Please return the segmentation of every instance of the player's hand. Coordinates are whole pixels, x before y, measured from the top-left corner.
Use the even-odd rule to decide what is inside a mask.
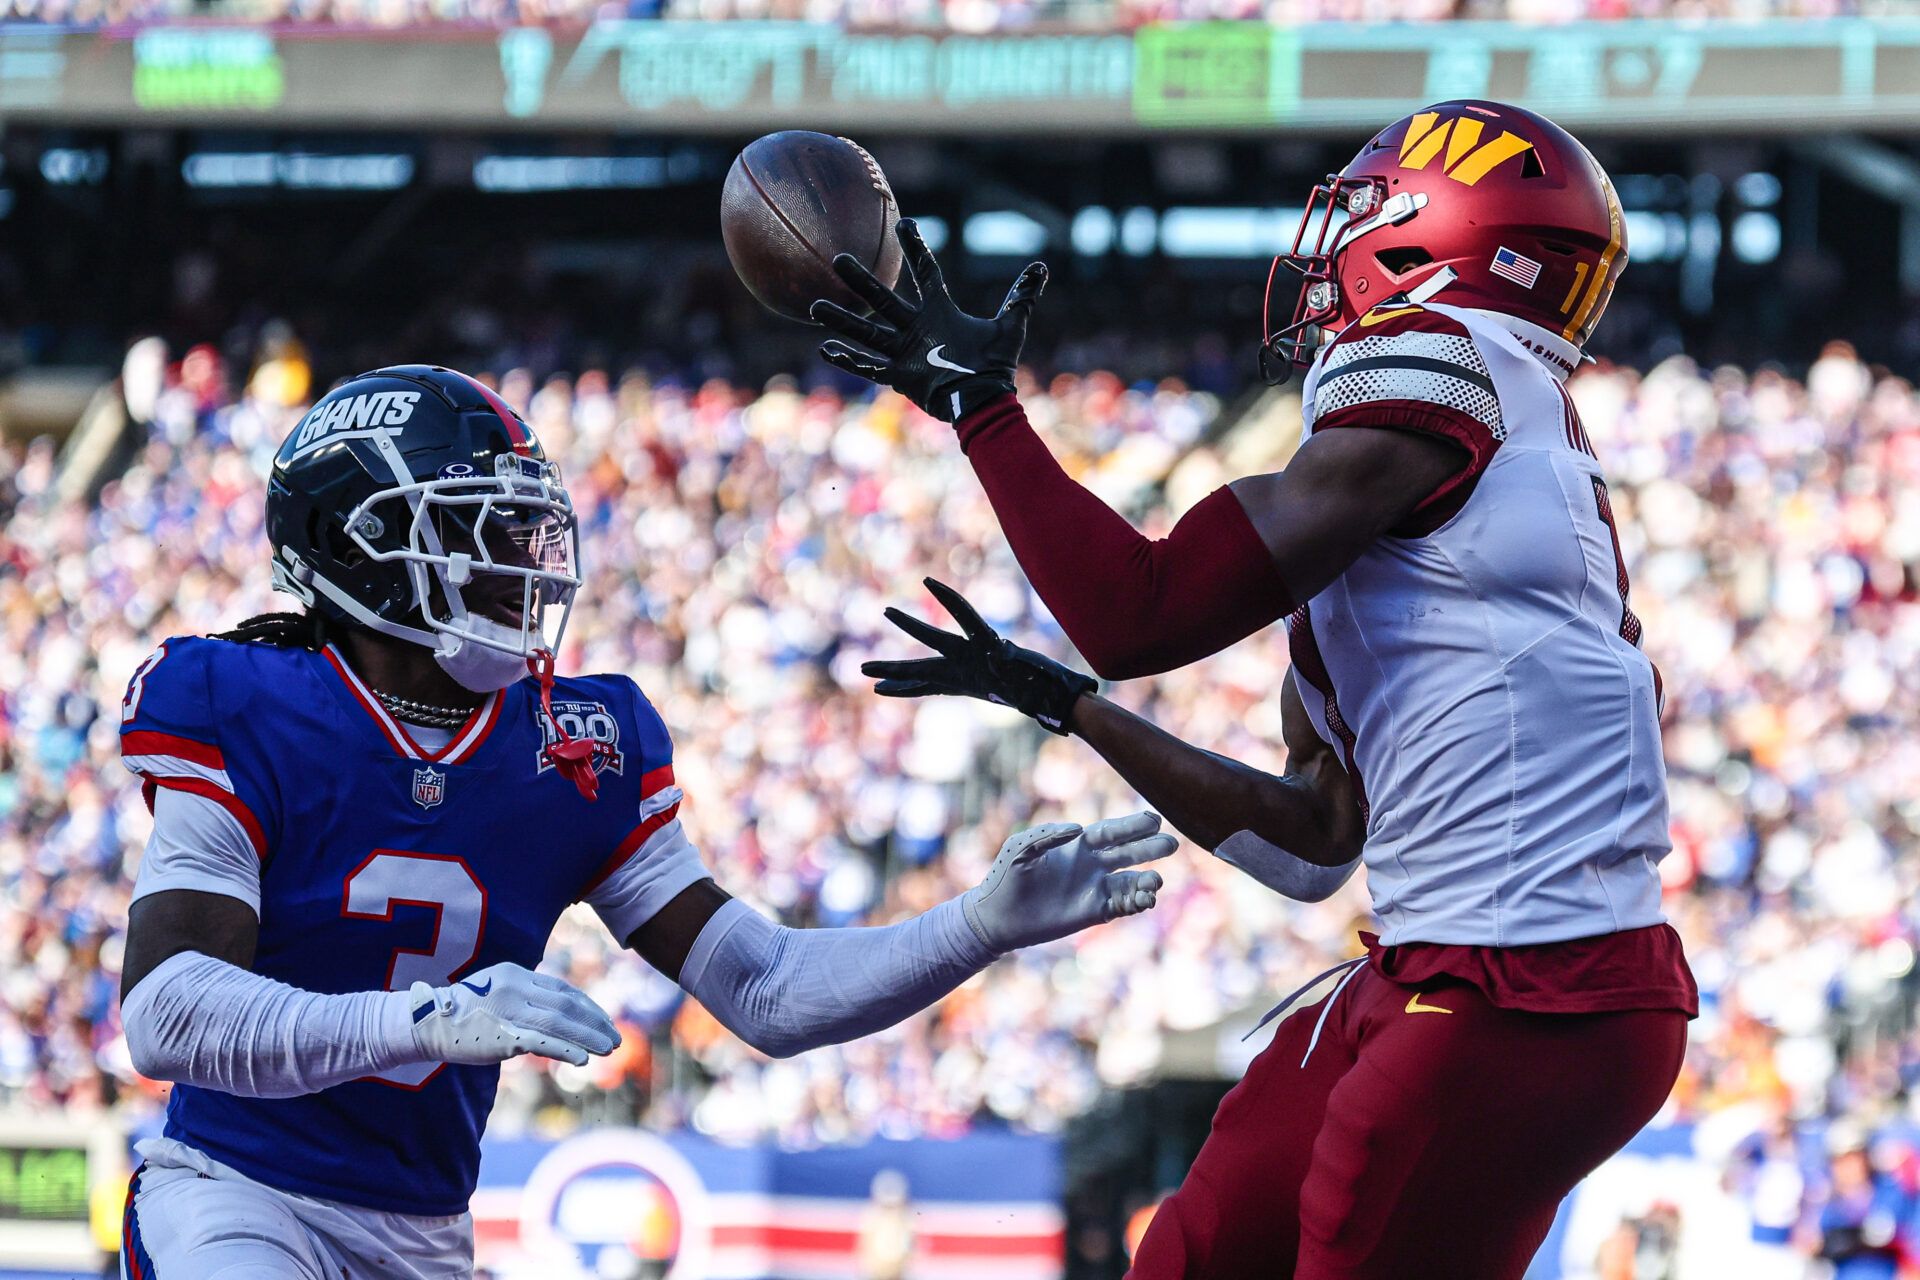
[[[591,1055],[606,1055],[622,1040],[610,1017],[588,997],[565,981],[509,963],[500,963],[443,988],[416,981],[409,991],[415,1041],[422,1060],[486,1065],[530,1053],[582,1066]]]
[[[1097,689],[1097,681],[1047,657],[1014,644],[997,634],[955,590],[929,577],[923,583],[961,628],[961,635],[943,631],[892,607],[884,612],[889,621],[935,651],[935,656],[910,660],[879,660],[862,663],[862,674],[879,679],[875,692],[887,697],[917,697],[935,694],[958,694],[1010,706],[1030,716],[1056,734],[1067,735],[1067,721],[1076,699]]]
[[[1153,907],[1163,878],[1154,870],[1129,870],[1137,864],[1162,858],[1173,852],[1177,842],[1171,834],[1158,834],[1159,815],[1144,812],[1098,822],[1086,828],[1070,823],[1049,824],[1019,832],[1005,842],[984,881],[962,896],[963,909],[975,932],[991,950],[1000,953],[1061,938],[1098,923],[1143,912]]]
[[[949,296],[939,265],[911,219],[900,219],[895,229],[904,251],[904,265],[915,287],[917,303],[883,284],[853,256],[841,253],[832,262],[836,273],[875,312],[871,318],[858,316],[829,300],[815,301],[808,314],[846,341],[830,340],[819,349],[827,363],[899,392],[934,417],[951,423],[997,396],[1014,391],[1013,376],[1025,340],[1029,316],[1048,279],[1047,267],[1038,261],[1028,265],[1014,282],[998,312],[989,319],[962,312]]]

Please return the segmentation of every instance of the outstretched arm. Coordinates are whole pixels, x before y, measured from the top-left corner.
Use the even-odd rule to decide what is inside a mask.
[[[1381,533],[1395,526],[1460,470],[1466,454],[1452,441],[1384,429],[1358,428],[1308,442],[1285,472],[1246,480],[1215,492],[1187,513],[1165,539],[1150,540],[1064,472],[1030,424],[1011,392],[1029,315],[1047,279],[1043,264],[1024,269],[993,318],[970,316],[953,304],[936,261],[909,219],[897,228],[918,301],[886,288],[850,255],[835,259],[836,272],[874,311],[868,319],[825,301],[814,304],[812,317],[841,336],[821,347],[824,359],[838,367],[895,389],[955,428],[1022,567],[1069,637],[1101,676],[1119,680],[1173,669],[1218,651],[1290,612],[1335,578]]]
[[[1354,429],[1310,440],[1284,472],[1247,478],[1217,490],[1190,510],[1164,539],[1149,539],[1065,473],[1028,422],[1017,400],[1008,394],[958,423],[959,437],[1021,566],[1068,636],[1102,678],[1125,679],[1175,669],[1218,651],[1270,624],[1325,587],[1385,531],[1400,522],[1459,464],[1458,450],[1445,442],[1386,429]]]
[[[1276,776],[1193,746],[1093,693],[1093,683],[1081,674],[999,637],[954,590],[930,579],[926,586],[962,627],[961,636],[946,632],[892,609],[887,617],[937,653],[933,658],[865,663],[863,673],[881,678],[876,690],[886,697],[960,694],[1015,707],[1058,734],[1080,734],[1145,798],[1187,836],[1286,896],[1315,901],[1334,892],[1356,868],[1366,826],[1350,780],[1333,751],[1316,734],[1291,677],[1283,691],[1283,731],[1289,754],[1286,774]]]
[[[761,1051],[778,1058],[874,1033],[932,1004],[1007,951],[1066,936],[1090,925],[1150,909],[1161,882],[1157,872],[1126,869],[1172,852],[1173,838],[1154,834],[1159,820],[1149,813],[1091,825],[1052,824],[1020,832],[1005,843],[983,883],[966,893],[899,924],[869,928],[795,929],[779,925],[705,881],[688,888],[634,933],[629,945],[676,980],[730,1030]]]
[[[1288,752],[1285,772],[1278,776],[1193,746],[1105,699],[1091,694],[1077,699],[1068,726],[1085,739],[1132,787],[1187,837],[1290,897],[1323,898],[1339,887],[1357,865],[1366,831],[1351,783],[1335,752],[1313,730],[1293,679],[1287,678],[1282,697],[1283,733]]]

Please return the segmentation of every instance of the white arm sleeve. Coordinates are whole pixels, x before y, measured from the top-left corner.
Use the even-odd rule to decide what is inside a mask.
[[[583,900],[594,908],[614,938],[623,946],[635,931],[683,890],[711,875],[676,817],[654,832],[627,859],[584,895]],[[678,788],[672,790],[677,802]]]
[[[1319,902],[1331,896],[1348,881],[1364,860],[1360,857],[1339,866],[1325,866],[1309,862],[1265,840],[1251,831],[1243,830],[1227,838],[1215,851],[1216,856],[1282,895],[1303,902]]]
[[[680,985],[735,1034],[764,1053],[782,1058],[827,1044],[855,1039],[885,1028],[935,1002],[996,958],[968,923],[957,897],[909,920],[885,927],[796,929],[780,926],[737,899],[723,904],[698,935],[680,974]]]
[[[288,1097],[310,1093],[426,1058],[415,1046],[408,991],[324,995],[301,990],[197,952],[183,952],[168,958],[139,981],[123,1001],[122,1018],[133,1066],[148,1078],[195,1085],[245,1097]]]
[[[153,794],[154,824],[141,863],[132,897],[134,901],[159,892],[177,889],[197,890],[233,897],[247,903],[258,916],[260,903],[260,859],[249,836],[233,814],[207,797],[169,787],[158,787]]]

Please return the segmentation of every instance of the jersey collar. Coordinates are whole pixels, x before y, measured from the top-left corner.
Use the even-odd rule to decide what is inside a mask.
[[[1564,383],[1570,375],[1586,358],[1580,349],[1549,330],[1519,318],[1489,310],[1475,309],[1476,313],[1505,329],[1560,382]]]
[[[493,730],[499,719],[502,702],[501,692],[491,693],[471,714],[466,721],[438,751],[429,751],[414,740],[403,723],[393,717],[332,645],[328,645],[322,654],[342,681],[348,694],[372,719],[384,739],[401,757],[435,763],[458,764],[470,759]]]

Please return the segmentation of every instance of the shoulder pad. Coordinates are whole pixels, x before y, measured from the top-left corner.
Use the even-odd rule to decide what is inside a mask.
[[[135,669],[121,702],[121,735],[141,733],[162,734],[211,746],[217,741],[218,716],[212,704],[214,649],[221,643],[200,637],[173,637],[165,641]]]
[[[1375,307],[1343,331],[1321,356],[1313,403],[1316,430],[1337,424],[1351,409],[1368,418],[1385,409],[1402,418],[1409,412],[1439,411],[1498,441],[1506,436],[1497,390],[1487,363],[1466,326],[1457,319],[1417,304],[1388,302]]]
[[[223,709],[232,705],[222,697],[227,687],[248,674],[227,664],[253,647],[200,637],[176,637],[165,642],[135,670],[122,703],[120,742],[123,764],[142,779],[150,807],[154,789],[161,787],[197,794],[228,810],[241,825],[260,857],[267,858],[279,816],[277,794],[259,759],[242,759],[244,748],[230,756],[221,728],[232,728]]]

